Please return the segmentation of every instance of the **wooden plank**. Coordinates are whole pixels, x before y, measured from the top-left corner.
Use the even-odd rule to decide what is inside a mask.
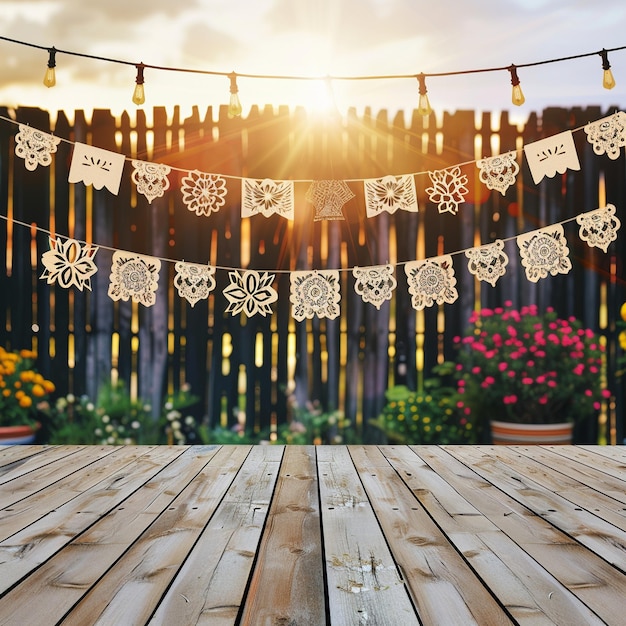
[[[418,624],[418,619],[401,574],[397,567],[346,447],[340,446],[318,446],[318,470],[323,533],[326,558],[326,569],[331,623],[336,624],[372,624],[392,626]]]
[[[351,446],[349,450],[389,546],[414,600],[420,620],[428,624],[512,624],[511,620],[501,606],[420,504],[414,495],[377,447],[370,446]]]
[[[584,446],[568,447],[567,452],[568,458],[574,459],[583,464],[588,465],[604,472],[610,475],[623,480],[626,475],[626,446],[604,446],[597,445],[593,446]],[[564,450],[559,450],[560,446],[552,446],[551,450],[560,455]]]
[[[20,460],[43,453],[46,450],[40,446],[30,445],[16,445],[8,446],[0,445],[0,467],[4,467],[5,465],[9,465]]]
[[[405,446],[383,446],[383,453],[442,530],[513,618],[520,624],[536,624],[547,620],[552,623],[598,623],[597,619],[589,609],[528,554],[523,544],[543,538],[543,533],[534,527],[535,518],[521,515],[509,516],[511,511],[506,502],[502,503],[504,495],[435,446],[416,447],[419,456]],[[537,522],[548,529],[548,540],[563,541],[568,539],[559,536],[539,517]],[[507,523],[505,529],[494,523],[494,519],[504,519]],[[549,602],[547,589],[554,592]]]
[[[0,464],[0,485],[7,483],[28,473],[39,469],[49,464],[61,461],[67,465],[71,465],[72,461],[69,457],[83,447],[81,446],[65,446],[43,449],[39,449],[39,452],[20,455],[16,455],[14,459],[10,462],[8,456],[5,464]]]
[[[247,582],[257,550],[278,474],[284,446],[254,446],[218,508],[204,529],[193,549],[180,569],[149,623],[154,624],[208,624],[212,626],[235,623],[243,600]],[[141,580],[136,584],[127,580],[120,597],[110,604],[104,617],[117,616],[118,620],[112,619],[101,623],[132,623],[127,620],[128,604],[141,602]],[[108,611],[113,608],[117,609],[113,614]]]

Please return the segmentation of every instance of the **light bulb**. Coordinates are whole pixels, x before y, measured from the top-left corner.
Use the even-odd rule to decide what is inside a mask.
[[[604,49],[599,53],[602,57],[603,77],[603,87],[610,90],[614,88],[616,84],[614,77],[612,73],[610,64],[608,60],[608,52]]]
[[[236,79],[236,75],[233,71],[233,73],[229,74],[230,84],[230,98],[228,108],[228,117],[232,119],[241,115],[242,111],[242,106],[238,94],[238,88]]]
[[[46,71],[44,76],[43,83],[48,88],[52,87],[56,85],[56,76],[55,71],[56,61],[55,57],[56,53],[56,49],[53,47],[48,49],[49,57]]]
[[[517,74],[517,70],[515,65],[511,65],[508,69],[511,75],[512,93],[512,103],[517,106],[521,106],[525,102],[525,98],[520,85],[520,81]]]
[[[133,103],[137,105],[142,105],[145,101],[144,78],[144,66],[142,62],[136,66],[137,71],[136,82],[132,98]]]
[[[425,117],[429,116],[432,112],[432,108],[431,108],[427,94],[427,90],[425,82],[425,77],[423,73],[417,76],[419,87],[418,114],[419,114]]]

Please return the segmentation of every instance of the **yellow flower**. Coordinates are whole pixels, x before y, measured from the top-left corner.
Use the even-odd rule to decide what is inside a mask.
[[[626,350],[626,330],[619,332],[619,341],[620,347],[624,350]]]
[[[44,388],[46,393],[50,393],[54,392],[56,388],[55,387],[54,383],[48,380],[43,380],[42,384]]]
[[[31,370],[25,370],[20,373],[20,380],[23,382],[32,382],[35,376],[35,373]]]
[[[620,314],[623,320],[626,321],[626,302],[624,303],[623,303],[620,310]]]
[[[46,393],[46,392],[42,385],[38,383],[34,384],[31,391],[34,397],[42,397],[47,394]]]
[[[19,403],[20,407],[25,408],[30,408],[32,405],[32,399],[28,396],[24,395],[19,399]]]

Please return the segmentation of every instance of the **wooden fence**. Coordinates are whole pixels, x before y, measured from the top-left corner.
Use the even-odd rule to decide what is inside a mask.
[[[525,279],[513,238],[506,243],[511,263],[496,287],[479,283],[460,262],[455,263],[458,302],[416,312],[412,307],[402,266],[397,268],[395,297],[378,310],[355,293],[351,271],[341,271],[341,316],[333,320],[315,318],[297,323],[291,315],[289,272],[298,269],[330,269],[412,261],[461,250],[564,220],[611,202],[621,211],[626,199],[625,155],[614,161],[595,155],[583,132],[574,134],[582,169],[534,184],[523,158],[517,184],[503,196],[478,182],[474,159],[511,150],[566,129],[574,129],[608,114],[598,108],[546,110],[519,129],[503,113],[493,130],[491,116],[462,111],[444,115],[440,124],[415,114],[407,126],[404,116],[350,114],[344,119],[310,118],[301,110],[253,108],[246,119],[229,120],[221,108],[216,119],[209,108],[203,119],[196,110],[187,120],[156,107],[151,126],[140,109],[133,126],[127,114],[117,119],[105,110],[94,111],[90,120],[78,110],[71,124],[61,111],[53,125],[47,111],[22,108],[0,114],[70,141],[60,143],[51,167],[28,171],[14,152],[15,124],[0,120],[0,202],[5,219],[0,224],[0,247],[7,252],[0,266],[0,344],[18,348],[38,348],[42,371],[54,379],[60,392],[95,395],[99,383],[114,374],[129,384],[133,393],[158,406],[165,392],[187,383],[202,399],[201,413],[213,423],[232,424],[236,407],[245,409],[247,428],[258,430],[287,419],[287,394],[294,392],[299,403],[318,399],[326,408],[340,408],[370,442],[376,440],[366,423],[380,412],[387,386],[401,379],[415,388],[437,362],[453,356],[452,337],[462,331],[473,308],[503,303],[553,305],[561,315],[575,315],[607,337],[608,374],[617,396],[600,428],[609,441],[623,441],[624,419],[621,385],[612,379],[617,351],[615,322],[625,295],[623,276],[624,234],[605,254],[577,239],[575,223],[566,225],[573,271],[533,283]],[[366,217],[362,183],[349,182],[355,197],[344,206],[345,220],[315,221],[312,206],[304,199],[308,185],[296,183],[296,215],[293,223],[279,216],[241,218],[239,177],[304,180],[349,180],[431,171],[465,162],[471,190],[457,215],[439,213],[425,193],[429,177],[416,176],[420,211]],[[231,316],[223,290],[229,282],[228,271],[217,269],[215,290],[192,308],[173,288],[174,263],[163,262],[156,304],[150,308],[128,302],[113,302],[108,296],[110,262],[113,248],[215,266],[276,271],[277,300],[272,316]],[[73,141],[172,166],[170,191],[150,203],[137,192],[126,165],[119,194],[67,182]],[[49,247],[47,235],[42,229],[100,245],[91,292],[50,286],[41,280],[41,254]],[[191,169],[229,176],[226,206],[207,217],[192,214],[181,201],[180,178]],[[596,429],[581,438],[595,441]]]

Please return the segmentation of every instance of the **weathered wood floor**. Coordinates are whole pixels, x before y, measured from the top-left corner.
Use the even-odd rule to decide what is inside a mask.
[[[353,446],[77,447],[18,446],[0,449],[0,625],[100,624],[113,625],[261,624],[270,626],[365,625],[407,626],[413,624],[451,625],[542,624],[577,625],[626,623],[626,447]]]

